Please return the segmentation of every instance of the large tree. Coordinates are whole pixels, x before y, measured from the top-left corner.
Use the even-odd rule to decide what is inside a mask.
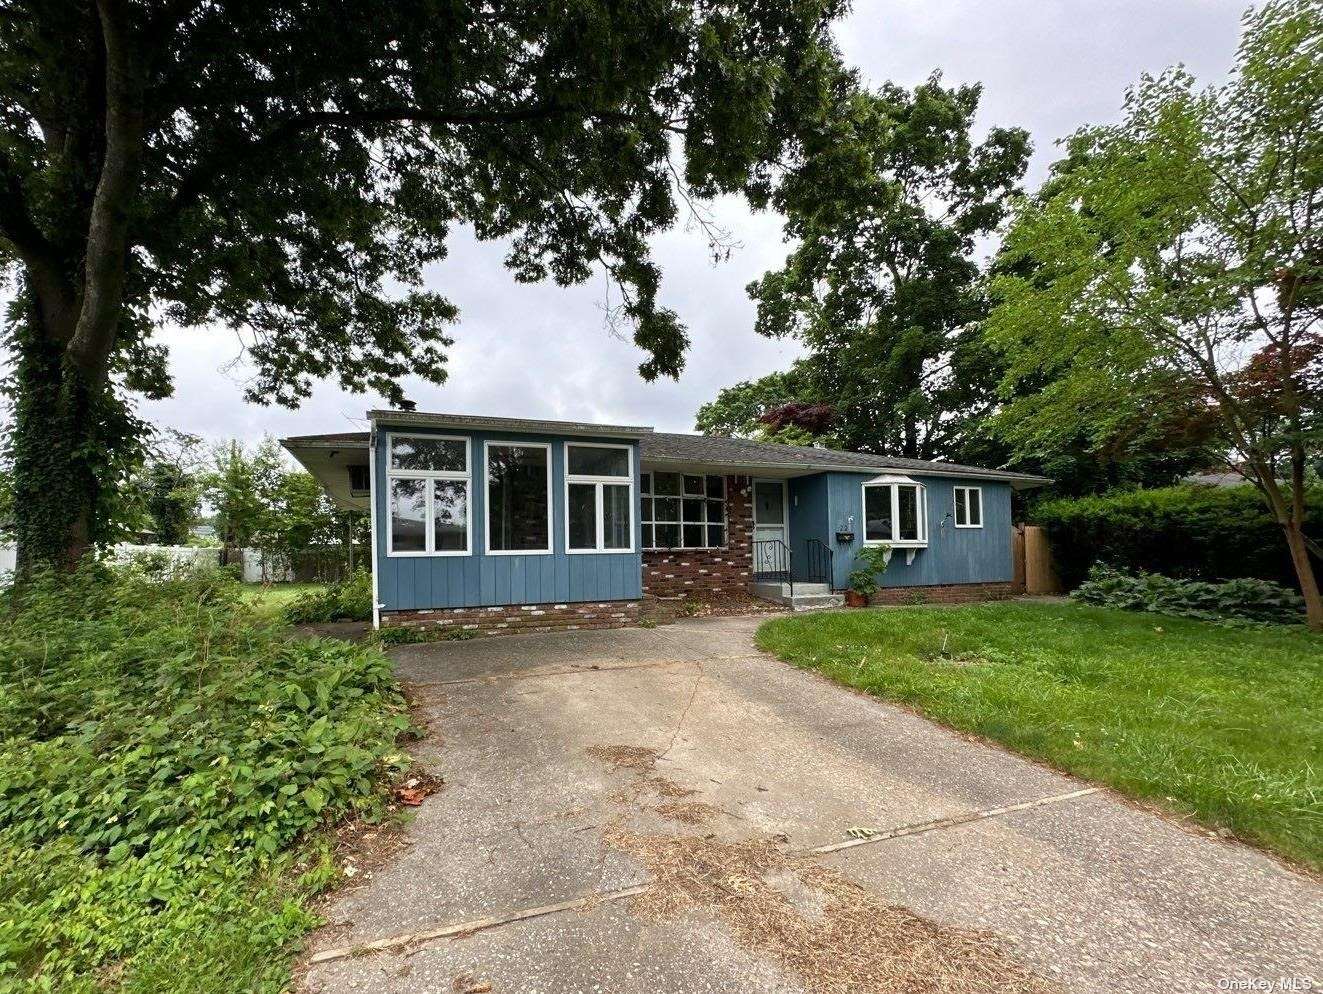
[[[1082,129],[1068,141],[1069,155],[1040,196],[1021,205],[1005,242],[1007,270],[993,282],[1000,303],[989,320],[989,333],[1008,356],[1007,390],[1030,380],[1041,387],[1014,400],[999,417],[1003,435],[1024,451],[1065,432],[1107,440],[1121,428],[1184,410],[1192,431],[1214,428],[1221,453],[1258,488],[1283,532],[1305,598],[1311,627],[1323,629],[1323,605],[1310,555],[1319,549],[1304,532],[1307,471],[1323,443],[1323,31],[1323,0],[1269,2],[1248,15],[1233,77],[1226,85],[1200,91],[1182,69],[1144,79],[1129,92],[1120,124]]]
[[[958,453],[974,422],[994,400],[995,370],[975,326],[986,310],[976,253],[978,239],[995,231],[1026,167],[1028,135],[1021,129],[991,128],[980,143],[972,138],[980,94],[979,86],[945,87],[936,75],[912,91],[890,84],[873,91],[849,87],[840,92],[830,128],[817,134],[774,198],[787,218],[787,235],[798,242],[782,269],[770,272],[748,289],[758,304],[757,330],[764,335],[795,337],[808,348],[800,367],[809,387],[795,400],[829,400],[836,410],[831,439],[847,447],[925,459]]]
[[[151,338],[156,323],[228,325],[243,332],[256,372],[247,393],[255,401],[296,404],[319,376],[400,399],[398,378],[411,372],[441,382],[455,307],[423,286],[423,268],[444,256],[451,227],[468,223],[481,239],[509,239],[508,266],[517,280],[579,283],[601,269],[622,291],[619,317],[632,326],[645,378],[679,373],[687,341],[679,317],[658,304],[659,272],[649,256],[648,237],[674,223],[681,206],[737,191],[764,205],[775,183],[774,164],[794,161],[800,129],[819,119],[827,80],[838,72],[827,29],[844,0],[690,2],[393,0],[389,3],[226,0],[0,0],[0,268],[19,279],[8,344],[15,359],[12,447],[21,560],[72,561],[103,536],[108,501],[138,453],[130,398],[168,393],[164,349]]]

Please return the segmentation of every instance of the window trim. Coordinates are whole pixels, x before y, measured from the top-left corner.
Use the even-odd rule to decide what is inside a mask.
[[[927,486],[917,481],[912,483],[892,482],[870,482],[866,481],[861,484],[860,520],[863,526],[861,530],[864,545],[886,545],[892,548],[907,548],[911,549],[926,548],[928,544],[928,515],[926,499]],[[867,503],[866,491],[869,487],[890,489],[892,535],[895,536],[899,523],[899,490],[902,486],[916,488],[916,505],[918,520],[918,538],[910,540],[898,539],[872,539],[868,538]]]
[[[528,442],[500,439],[485,439],[483,445],[483,472],[484,492],[483,496],[484,530],[484,554],[490,556],[542,555],[552,555],[554,550],[553,449],[550,442]],[[540,448],[546,450],[547,544],[545,549],[496,550],[492,548],[491,537],[492,517],[489,496],[489,453],[492,446],[503,447]]]
[[[953,519],[954,527],[958,529],[982,529],[984,525],[984,507],[982,499],[982,486],[955,485],[953,489]],[[970,492],[978,493],[979,515],[979,520],[977,524],[969,523],[969,510],[970,506],[969,497]],[[962,490],[966,492],[966,523],[962,524],[959,518],[959,506],[955,495]]]
[[[638,513],[638,491],[636,479],[634,446],[626,444],[573,441],[565,440],[562,444],[563,471],[564,523],[564,547],[566,555],[636,554],[640,521]],[[591,548],[572,548],[570,544],[570,508],[569,489],[572,484],[591,485],[595,486],[596,546]],[[569,473],[569,450],[571,446],[626,450],[629,468],[626,476],[614,476],[575,474]],[[603,485],[628,486],[629,492],[628,506],[630,515],[629,548],[603,548],[605,536]]]
[[[384,494],[386,534],[386,553],[388,558],[464,557],[473,556],[474,490],[472,476],[472,440],[470,436],[454,435],[438,435],[414,432],[386,432],[384,456],[385,468],[385,481]],[[425,548],[421,550],[394,550],[391,506],[392,494],[392,481],[396,479],[414,479],[430,481],[425,490]],[[434,489],[429,483],[433,480],[464,481],[467,486],[466,540],[464,550],[435,551]],[[391,453],[395,438],[415,438],[448,441],[462,441],[465,446],[465,471],[437,470],[399,470],[391,468]]]
[[[700,551],[722,551],[730,548],[729,511],[728,505],[731,489],[727,475],[716,473],[686,473],[682,470],[647,470],[651,478],[649,489],[645,491],[640,483],[639,497],[653,500],[674,500],[678,502],[678,518],[675,522],[661,521],[657,518],[654,502],[651,518],[645,521],[640,512],[640,525],[653,527],[653,545],[643,543],[641,547],[645,552]],[[668,546],[655,544],[655,530],[657,525],[676,525],[679,530],[680,545]],[[660,474],[681,477],[680,493],[673,495],[657,495],[655,477]],[[684,500],[702,500],[704,504],[704,521],[700,523],[683,521],[683,504]],[[683,490],[683,479],[684,475],[700,475],[704,481],[704,496],[684,495]],[[701,524],[703,528],[704,544],[693,546],[684,545],[684,524]],[[722,480],[722,497],[714,498],[706,495],[706,482],[709,476]],[[725,540],[720,546],[707,543],[709,525],[719,525],[722,529]],[[722,506],[722,519],[718,523],[707,519],[707,502],[719,502]]]

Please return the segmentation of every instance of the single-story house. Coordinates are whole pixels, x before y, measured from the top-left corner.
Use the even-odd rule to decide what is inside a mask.
[[[969,466],[721,437],[656,432],[647,427],[376,410],[368,412],[370,431],[285,438],[282,443],[339,504],[371,512],[377,624],[447,624],[485,631],[613,626],[635,619],[643,596],[676,597],[699,591],[750,589],[798,604],[832,603],[831,592],[845,589],[859,550],[873,543],[892,547],[891,565],[881,577],[882,598],[970,599],[1006,596],[1013,590],[1011,491],[1047,483],[1042,477]]]

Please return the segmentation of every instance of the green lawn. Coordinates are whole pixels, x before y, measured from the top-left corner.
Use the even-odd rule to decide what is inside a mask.
[[[245,591],[244,598],[261,614],[268,617],[277,617],[288,603],[308,592],[325,588],[327,584],[312,582],[267,584],[244,584]]]
[[[1017,602],[949,608],[918,607],[805,615],[770,620],[758,631],[759,646],[798,666],[815,669],[838,682],[916,707],[943,724],[993,739],[1027,755],[1233,833],[1316,869],[1323,868],[1323,638],[1298,629],[1238,629],[1171,617],[1054,603]]]

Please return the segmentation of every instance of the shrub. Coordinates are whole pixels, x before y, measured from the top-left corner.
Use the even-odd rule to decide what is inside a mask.
[[[279,952],[313,920],[295,900],[282,871],[309,854],[303,841],[308,830],[354,811],[373,818],[383,810],[386,781],[406,763],[394,742],[409,723],[387,659],[374,649],[330,640],[294,640],[247,607],[232,576],[217,570],[148,574],[91,567],[69,578],[38,576],[11,597],[11,612],[0,621],[0,986],[22,984],[29,989],[103,990],[106,967],[129,990],[278,988],[285,961]],[[306,870],[323,882],[333,872],[324,858]],[[194,968],[200,981],[177,986]],[[160,984],[143,979],[160,970]]]
[[[284,610],[285,620],[295,624],[322,623],[341,620],[358,621],[371,620],[373,612],[373,591],[371,574],[359,569],[347,579],[329,585],[321,589],[308,592],[290,603]]]
[[[1275,523],[1257,490],[1251,486],[1220,488],[1188,485],[1044,502],[1033,509],[1031,520],[1046,527],[1059,575],[1069,589],[1079,583],[1095,563],[1105,563],[1125,570],[1158,573],[1167,576],[1211,581],[1253,577],[1293,586],[1297,582],[1280,526]],[[1323,538],[1323,487],[1308,492],[1306,532]]]
[[[1181,580],[1148,573],[1132,574],[1104,566],[1094,566],[1086,580],[1071,594],[1072,598],[1088,604],[1218,621],[1229,620],[1291,624],[1303,621],[1304,601],[1296,592],[1277,584],[1252,578],[1241,578],[1221,583]]]

